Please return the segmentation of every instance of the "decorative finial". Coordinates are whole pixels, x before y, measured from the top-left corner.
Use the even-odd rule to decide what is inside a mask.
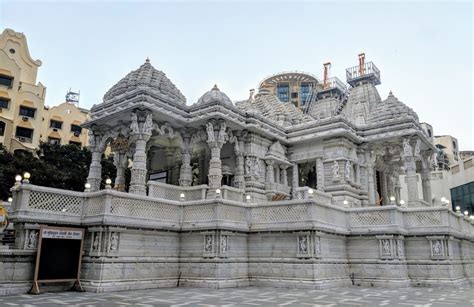
[[[146,59],[146,63],[150,63],[150,60],[148,56]]]
[[[390,97],[394,97],[392,90],[391,89],[388,96]]]
[[[216,83],[212,89],[213,90],[218,90],[219,92],[219,87],[218,89],[217,85]]]

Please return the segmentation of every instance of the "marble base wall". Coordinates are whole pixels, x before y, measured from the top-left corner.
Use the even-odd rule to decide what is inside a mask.
[[[184,286],[218,288],[252,286],[296,287],[319,289],[353,285],[383,287],[438,286],[461,287],[468,286],[474,282],[474,242],[451,235],[436,235],[412,236],[396,234],[353,235],[330,233],[313,230],[244,232],[216,229],[186,231],[156,230],[106,226],[91,226],[86,228],[86,233],[81,271],[81,281],[85,291],[100,292]],[[34,271],[35,249],[0,250],[0,295],[25,293],[30,290]],[[50,285],[41,289],[50,291],[68,289],[71,285]],[[29,246],[24,238],[19,238],[20,246]],[[30,225],[18,229],[33,229],[38,225]],[[18,234],[23,237],[27,234],[26,230]]]

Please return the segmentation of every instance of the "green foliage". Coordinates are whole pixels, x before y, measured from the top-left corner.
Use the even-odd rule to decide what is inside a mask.
[[[31,177],[30,181],[32,184],[56,188],[79,191],[83,191],[85,182],[87,181],[88,171],[91,160],[91,152],[86,148],[81,148],[75,145],[56,145],[45,143],[41,143],[36,156],[29,152],[23,151],[17,151],[13,154],[9,153],[4,146],[0,147],[0,199],[7,199],[10,195],[10,189],[14,184],[14,179],[17,174],[21,175],[26,171],[31,173]],[[106,178],[114,179],[116,174],[112,156],[106,157],[102,157],[102,175],[103,181],[101,185],[104,187]],[[127,169],[125,173],[127,184],[130,180],[130,170]]]

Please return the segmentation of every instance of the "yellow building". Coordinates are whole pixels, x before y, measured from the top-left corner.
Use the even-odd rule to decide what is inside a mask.
[[[80,108],[73,104],[68,102],[64,102],[57,106],[51,107],[45,107],[43,116],[44,118],[41,136],[42,141],[57,144],[74,144],[80,146],[88,145],[88,130],[80,127],[81,123],[85,122],[89,117],[89,110]]]
[[[4,145],[12,152],[16,150],[33,150],[39,146],[42,124],[42,112],[44,108],[44,102],[46,91],[45,86],[40,83],[36,83],[38,67],[42,64],[40,60],[35,60],[31,58],[28,49],[25,35],[6,28],[0,36],[0,143]]]
[[[21,150],[33,151],[38,148],[41,141],[50,143],[88,145],[88,130],[80,128],[80,124],[88,119],[89,111],[78,107],[74,103],[66,102],[54,107],[45,107],[45,101],[46,87],[36,80],[38,68],[43,63],[39,60],[33,60],[29,53],[25,35],[6,28],[0,36],[0,144],[4,145],[10,152]]]

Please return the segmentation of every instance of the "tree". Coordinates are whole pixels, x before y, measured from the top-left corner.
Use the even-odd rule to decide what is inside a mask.
[[[32,184],[75,191],[83,191],[87,180],[89,167],[91,160],[91,153],[86,147],[82,148],[76,145],[55,145],[47,143],[41,143],[35,155],[26,151],[17,151],[13,154],[9,153],[4,146],[0,147],[0,199],[7,199],[10,194],[10,189],[15,183],[15,176],[27,172],[31,173],[31,177],[30,181]],[[102,157],[102,178],[101,187],[104,188],[106,178],[110,178],[114,180],[116,174],[116,170],[113,164],[113,156]],[[126,184],[128,186],[130,179],[130,169],[125,170]]]

